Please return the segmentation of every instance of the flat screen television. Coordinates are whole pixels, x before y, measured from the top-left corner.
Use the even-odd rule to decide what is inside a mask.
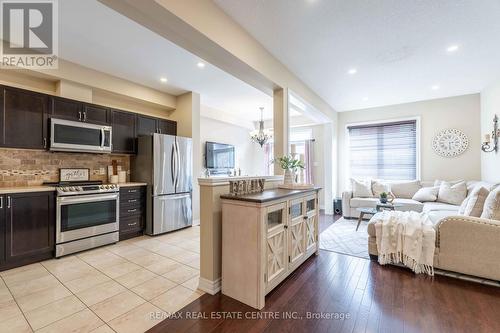
[[[207,169],[235,169],[235,147],[232,145],[220,143],[210,142],[206,142],[205,153],[205,164]]]

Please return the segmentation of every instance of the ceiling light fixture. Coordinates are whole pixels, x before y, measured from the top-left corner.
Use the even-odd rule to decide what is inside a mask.
[[[267,143],[267,141],[271,139],[272,135],[270,132],[265,130],[264,127],[263,110],[265,109],[262,107],[260,107],[261,115],[261,119],[259,122],[259,130],[257,131],[253,131],[250,133],[252,141],[257,143],[262,147],[264,146],[263,145]]]
[[[205,63],[201,62],[198,62],[197,65],[199,68],[204,68],[205,67]]]
[[[457,45],[452,45],[448,47],[447,47],[446,51],[449,53],[451,53],[456,52],[459,48],[459,46]]]
[[[434,90],[439,90],[440,88],[440,86],[438,85],[435,85],[431,86],[431,89]]]
[[[163,77],[161,77],[160,80],[162,83],[166,83],[168,81],[167,78]]]
[[[357,69],[356,68],[352,68],[348,70],[348,74],[353,75],[357,73]]]

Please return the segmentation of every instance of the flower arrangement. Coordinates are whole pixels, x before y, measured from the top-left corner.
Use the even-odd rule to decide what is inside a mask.
[[[286,155],[284,156],[275,158],[272,163],[278,163],[283,170],[285,170],[285,174],[284,183],[287,184],[293,184],[294,182],[294,174],[300,169],[304,169],[305,167],[303,162],[298,159],[294,158],[293,155]]]

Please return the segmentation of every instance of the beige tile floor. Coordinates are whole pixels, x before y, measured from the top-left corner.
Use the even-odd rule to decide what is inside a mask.
[[[189,228],[157,237],[144,236],[128,240],[112,245],[64,257],[0,272],[0,332],[142,332],[154,326],[171,313],[177,311],[203,294],[197,287],[199,275],[199,226]]]

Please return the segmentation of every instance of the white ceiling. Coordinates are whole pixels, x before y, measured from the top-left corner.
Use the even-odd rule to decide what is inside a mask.
[[[213,0],[229,15],[239,23],[283,63],[337,110],[342,111],[444,97],[478,92],[500,75],[500,1],[496,0],[376,0],[248,0],[244,1],[224,0]],[[454,44],[459,45],[458,52],[448,53],[445,49]],[[357,68],[357,73],[353,75],[347,74],[350,68]],[[440,86],[436,91],[431,88],[435,85]]]
[[[176,95],[189,91],[200,92],[202,104],[253,121],[260,119],[260,106],[265,106],[266,118],[272,118],[272,98],[221,70],[209,64],[202,69],[198,68],[199,58],[95,0],[59,0],[59,34],[60,58],[156,89]],[[166,84],[160,82],[160,77],[165,77],[169,80]]]

